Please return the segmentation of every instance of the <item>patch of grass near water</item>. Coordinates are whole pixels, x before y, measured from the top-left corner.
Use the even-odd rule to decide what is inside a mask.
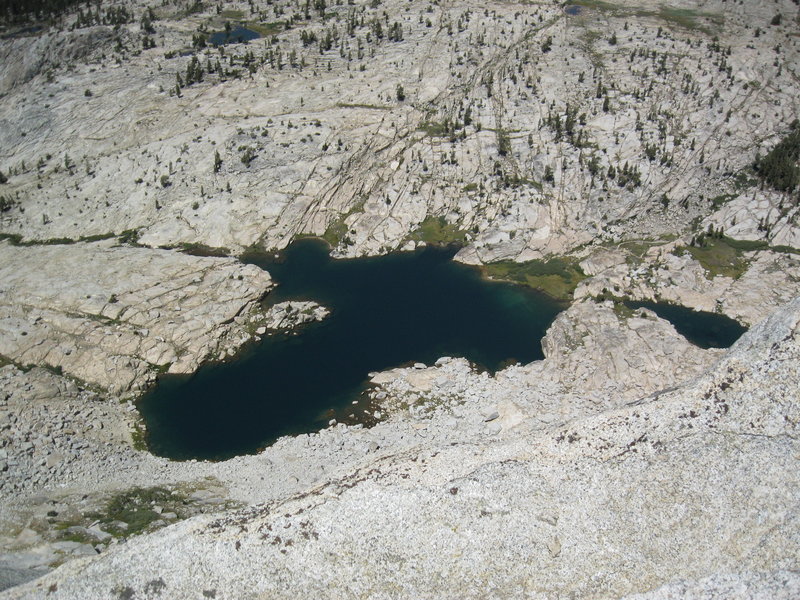
[[[656,17],[662,20],[669,26],[692,30],[698,30],[709,34],[712,33],[708,23],[718,26],[724,22],[723,16],[716,13],[703,12],[693,9],[685,9],[662,5],[656,10],[639,6],[625,6],[599,0],[574,0],[570,5],[612,13],[619,17],[635,16],[642,17]]]
[[[577,259],[568,258],[554,258],[547,260],[536,260],[520,263],[509,261],[503,261],[487,264],[482,267],[483,272],[490,278],[515,282],[541,291],[553,298],[558,300],[567,301],[571,299],[576,287],[586,276],[580,268]]]
[[[139,451],[147,451],[146,431],[142,422],[137,420],[134,424],[131,430],[132,447]]]
[[[340,243],[346,239],[347,231],[347,226],[345,222],[345,217],[341,216],[331,222],[321,237],[326,242],[333,248],[336,248]]]
[[[229,10],[224,10],[220,12],[220,17],[224,19],[236,20],[240,20],[244,18],[244,14],[242,10],[237,10],[227,9]]]
[[[570,1],[570,5],[591,9],[601,10],[605,11],[616,10],[620,8],[620,7],[612,3],[601,1],[603,0],[575,0],[571,2]]]
[[[443,216],[437,217],[429,216],[419,224],[418,228],[409,234],[408,240],[419,242],[424,242],[428,244],[445,246],[452,244],[463,244],[466,240],[466,231],[462,230],[455,224],[449,224]]]
[[[723,20],[720,14],[706,13],[691,9],[682,9],[666,6],[661,6],[657,14],[661,19],[665,21],[670,25],[692,30],[695,29],[710,33],[709,27],[699,24],[698,19],[703,19],[710,20],[713,24],[718,25],[722,24]]]
[[[720,275],[737,279],[741,277],[749,266],[749,262],[743,255],[744,251],[764,250],[769,249],[769,245],[762,241],[753,241],[737,240],[724,236],[720,238],[704,238],[699,245],[683,246],[675,249],[674,253],[678,255],[688,252],[705,270],[708,278],[712,279]]]
[[[243,27],[259,34],[263,37],[272,36],[276,35],[286,29],[285,22],[280,22],[262,23],[249,21],[242,24]]]
[[[358,213],[363,213],[366,199],[361,197],[345,214],[340,214],[330,223],[321,237],[332,248],[336,248],[342,243],[347,246],[354,244],[348,235],[349,231],[345,221],[352,215]]]
[[[173,246],[163,246],[164,249],[177,249],[186,254],[201,257],[227,257],[231,255],[231,251],[226,247],[214,247],[199,243],[180,243]]]

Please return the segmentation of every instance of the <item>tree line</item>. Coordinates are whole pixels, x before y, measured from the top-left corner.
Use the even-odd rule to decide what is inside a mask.
[[[782,192],[792,192],[800,187],[800,166],[798,162],[800,158],[800,121],[796,120],[791,124],[791,132],[763,157],[757,156],[754,165],[755,172],[773,188]]]
[[[90,4],[85,0],[0,0],[0,21],[11,23],[20,23],[38,20],[44,20],[62,13],[72,7],[81,3]]]

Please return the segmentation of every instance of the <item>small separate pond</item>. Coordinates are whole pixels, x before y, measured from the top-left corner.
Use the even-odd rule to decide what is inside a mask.
[[[42,31],[44,27],[39,25],[35,25],[22,28],[0,36],[0,39],[11,39],[19,37],[23,37],[29,35],[33,35]]]
[[[720,314],[693,310],[683,306],[670,304],[641,301],[626,301],[625,304],[628,308],[635,309],[644,307],[653,311],[660,317],[668,321],[675,327],[676,331],[682,335],[690,342],[702,348],[729,348],[747,329],[736,321]]]
[[[218,46],[233,43],[240,43],[260,38],[262,36],[257,32],[239,25],[237,25],[228,32],[225,31],[215,32],[210,35],[208,40],[211,45]]]
[[[581,7],[577,5],[570,5],[565,8],[566,15],[567,14],[573,16],[578,15],[581,11]]]
[[[315,431],[326,426],[329,418],[352,413],[352,403],[364,391],[369,373],[417,361],[431,364],[441,356],[461,356],[493,372],[511,361],[528,362],[543,358],[540,341],[549,325],[563,306],[535,291],[515,285],[483,280],[478,270],[452,261],[454,251],[434,248],[374,258],[346,260],[332,260],[323,242],[303,239],[289,247],[278,259],[263,256],[246,259],[268,270],[280,285],[268,295],[270,303],[293,299],[313,300],[333,310],[324,322],[308,326],[300,335],[265,337],[233,362],[206,366],[190,377],[162,376],[158,386],[140,401],[139,408],[147,426],[149,448],[156,454],[178,459],[221,459],[257,451],[283,435]]]

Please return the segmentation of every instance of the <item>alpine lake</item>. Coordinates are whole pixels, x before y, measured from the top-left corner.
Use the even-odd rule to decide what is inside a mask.
[[[232,43],[241,43],[250,41],[262,37],[260,33],[241,25],[237,25],[229,30],[215,32],[211,33],[207,42],[214,46],[220,46]]]
[[[155,454],[175,459],[223,460],[238,455],[255,453],[283,436],[319,431],[331,421],[371,424],[374,409],[366,395],[369,373],[420,362],[430,365],[442,356],[465,357],[479,368],[494,372],[514,362],[526,363],[543,358],[541,340],[552,321],[566,305],[532,289],[515,284],[486,280],[479,269],[452,261],[456,248],[429,247],[415,251],[361,259],[332,259],[324,241],[302,238],[277,255],[251,254],[242,259],[267,270],[278,285],[267,295],[267,305],[290,300],[313,300],[332,311],[322,322],[303,325],[299,332],[270,334],[244,348],[234,360],[208,364],[188,376],[165,375],[137,404],[145,424],[148,449]],[[692,342],[704,347],[731,345],[744,329],[729,319],[685,309],[656,304],[647,306],[669,320]],[[682,331],[676,322],[688,321],[692,326]]]

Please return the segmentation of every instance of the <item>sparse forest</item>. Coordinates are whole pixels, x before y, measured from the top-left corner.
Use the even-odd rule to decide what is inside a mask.
[[[45,20],[77,5],[84,4],[90,4],[84,0],[0,0],[0,23],[4,22],[9,23],[23,23],[29,21],[40,21]]]

